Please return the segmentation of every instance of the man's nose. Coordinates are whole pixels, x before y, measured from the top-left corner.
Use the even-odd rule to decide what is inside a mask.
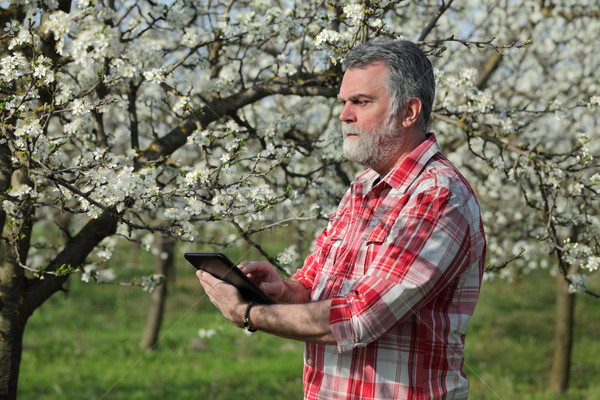
[[[356,115],[352,108],[352,104],[350,102],[346,102],[343,106],[343,108],[339,116],[340,120],[344,123],[352,123],[356,122]]]

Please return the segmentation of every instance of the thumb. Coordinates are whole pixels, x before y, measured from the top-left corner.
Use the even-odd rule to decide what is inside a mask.
[[[275,282],[264,282],[260,284],[260,288],[268,295],[272,297],[277,298],[281,296],[283,294],[284,290],[284,286],[283,282],[279,281]]]
[[[207,272],[202,270],[197,270],[196,275],[201,282],[203,282],[207,283],[211,285],[214,285],[220,281],[221,280],[215,277],[211,274]]]

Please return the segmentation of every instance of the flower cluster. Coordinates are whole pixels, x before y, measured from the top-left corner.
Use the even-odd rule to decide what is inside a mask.
[[[570,293],[581,293],[586,292],[589,281],[589,277],[585,275],[581,274],[571,274],[567,277],[570,279],[570,284],[568,289]]]
[[[144,291],[150,293],[152,293],[159,284],[163,283],[165,279],[166,279],[164,275],[158,274],[152,274],[154,275],[147,276],[143,276],[142,279],[141,285]]]
[[[99,284],[106,283],[110,283],[114,281],[116,276],[112,269],[103,269],[99,270],[95,265],[90,265],[82,272],[81,279],[84,282],[88,283],[92,281]]]
[[[346,19],[349,19],[353,25],[358,25],[363,19],[366,11],[363,5],[358,3],[353,4],[348,4],[344,6],[343,11],[346,15]]]
[[[56,50],[59,55],[64,55],[65,51],[65,41],[72,28],[72,17],[68,14],[59,10],[48,15],[45,23],[41,31],[46,34],[52,33],[56,42]]]
[[[299,256],[300,256],[298,252],[296,244],[291,246],[287,247],[284,251],[280,253],[277,260],[283,264],[290,265],[295,263],[298,262]]]
[[[0,59],[0,77],[2,81],[7,83],[18,79],[28,73],[30,68],[28,60],[25,57],[21,52],[15,52],[14,54],[5,56]]]
[[[334,45],[340,42],[343,38],[342,34],[336,31],[329,29],[325,29],[316,36],[315,41],[315,45],[318,48],[323,48],[325,44]]]
[[[565,262],[571,265],[581,265],[581,267],[591,272],[598,269],[598,264],[600,259],[589,246],[583,243],[573,242],[569,239],[565,239],[564,246],[565,249],[563,257]]]

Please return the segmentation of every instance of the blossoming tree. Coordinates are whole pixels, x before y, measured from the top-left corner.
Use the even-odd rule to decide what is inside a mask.
[[[0,3],[0,24],[5,27],[0,44],[0,203],[0,338],[0,398],[15,398],[23,332],[28,317],[71,278],[101,281],[111,277],[97,265],[109,257],[117,239],[124,238],[150,246],[154,232],[189,241],[213,240],[197,233],[215,222],[229,225],[235,235],[227,240],[245,240],[278,265],[298,263],[291,248],[277,258],[254,239],[257,232],[291,223],[304,232],[308,221],[323,221],[358,169],[342,159],[336,99],[344,53],[356,43],[383,34],[415,40],[432,56],[439,87],[432,124],[444,151],[463,170],[479,193],[488,235],[490,267],[510,277],[517,270],[543,268],[548,259],[572,290],[594,293],[585,283],[600,261],[598,212],[600,177],[595,159],[598,153],[599,57],[593,46],[600,30],[598,11],[594,1],[525,1],[507,4],[496,1],[405,1],[321,2],[241,0],[237,1],[156,1],[20,0]],[[138,282],[149,290],[159,282],[150,274]]]

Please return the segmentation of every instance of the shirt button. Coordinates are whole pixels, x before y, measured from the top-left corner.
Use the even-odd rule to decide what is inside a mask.
[[[312,358],[311,360],[310,358],[306,360],[307,365],[311,365],[312,363]]]

